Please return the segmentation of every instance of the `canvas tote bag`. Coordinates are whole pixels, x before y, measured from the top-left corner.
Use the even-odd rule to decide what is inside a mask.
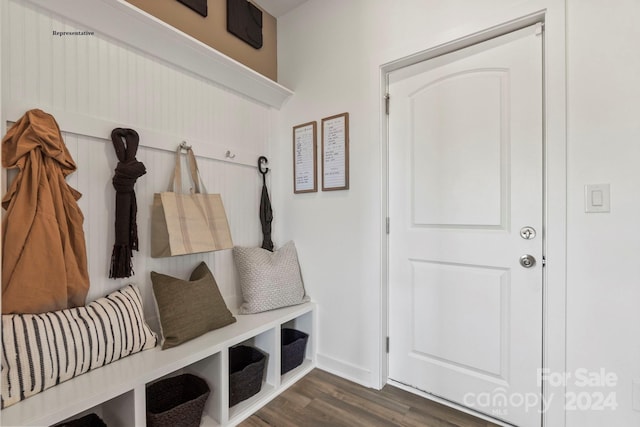
[[[174,172],[168,191],[154,194],[154,200],[152,209],[151,256],[155,258],[165,257],[213,251],[232,248],[233,244],[223,203],[220,194],[207,194],[206,189],[201,181],[194,153],[191,148],[186,149],[192,186],[190,193],[182,193],[182,175],[181,168],[182,146],[176,151],[176,160]]]

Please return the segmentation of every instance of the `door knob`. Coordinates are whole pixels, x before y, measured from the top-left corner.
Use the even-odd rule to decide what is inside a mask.
[[[527,254],[520,257],[520,262],[521,266],[525,268],[530,268],[536,265],[536,258],[531,255]]]

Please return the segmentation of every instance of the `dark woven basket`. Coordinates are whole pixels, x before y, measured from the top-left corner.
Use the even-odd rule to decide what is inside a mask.
[[[64,422],[56,425],[55,427],[107,427],[103,420],[99,416],[94,413],[91,413],[80,418]]]
[[[253,347],[241,345],[229,348],[229,408],[242,401],[247,399],[259,392],[261,388],[266,358],[265,354]]]
[[[147,407],[146,416],[148,427],[196,427],[200,425],[205,403],[210,391],[209,387],[203,379],[191,374],[182,374],[177,376],[164,379],[147,386],[146,391],[146,403]]]
[[[308,334],[294,329],[282,328],[281,331],[281,374],[284,374],[301,365],[304,360],[308,338]]]

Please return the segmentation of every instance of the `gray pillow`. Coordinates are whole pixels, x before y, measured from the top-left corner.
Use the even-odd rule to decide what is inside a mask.
[[[234,323],[236,320],[228,309],[218,287],[214,277],[203,261],[193,271],[188,281],[151,271],[151,278],[159,315],[163,338],[162,349],[170,348],[202,335],[207,332]]]
[[[242,294],[244,301],[239,310],[240,314],[251,314],[303,303],[309,301],[304,288],[295,246],[293,242],[288,242],[276,251],[272,252],[258,247],[233,247],[233,253],[234,259],[239,275]]]

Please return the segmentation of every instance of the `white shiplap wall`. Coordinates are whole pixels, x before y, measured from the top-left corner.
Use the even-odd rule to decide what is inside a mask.
[[[84,195],[79,202],[84,215],[91,285],[89,299],[94,299],[130,282],[138,283],[144,296],[147,315],[153,324],[155,316],[149,274],[152,270],[187,278],[192,268],[203,259],[212,269],[227,303],[236,304],[239,293],[235,269],[230,251],[161,259],[150,259],[150,207],[154,194],[167,188],[174,161],[173,152],[166,150],[168,141],[175,141],[174,150],[183,139],[193,143],[196,154],[210,151],[209,145],[243,153],[245,160],[266,154],[269,129],[269,108],[116,42],[99,36],[53,36],[53,31],[82,31],[90,29],[68,23],[62,18],[15,0],[0,0],[2,9],[2,121],[16,120],[6,112],[38,108],[52,112],[63,112],[76,119],[61,123],[65,141],[79,169],[69,177],[70,184]],[[90,118],[93,122],[133,128],[140,131],[142,144],[136,157],[146,165],[147,173],[136,183],[140,252],[134,254],[134,276],[129,280],[108,279],[109,260],[113,243],[115,191],[110,183],[117,160],[108,132],[102,136],[79,134],[77,129],[83,129],[82,117]],[[261,234],[258,213],[261,179],[255,167],[200,156],[198,160],[202,177],[209,192],[222,194],[235,244],[251,246],[260,244]],[[144,139],[144,135],[159,136],[163,143]]]

